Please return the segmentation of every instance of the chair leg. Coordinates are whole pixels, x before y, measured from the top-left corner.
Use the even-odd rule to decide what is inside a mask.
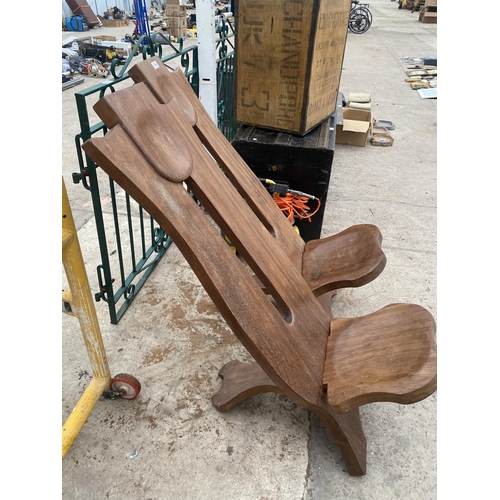
[[[336,413],[328,404],[325,397],[323,408],[313,409],[314,413],[320,417],[329,429],[340,449],[349,473],[354,476],[366,475],[366,438],[363,430],[358,408],[342,414]]]
[[[251,397],[262,393],[273,392],[290,396],[280,389],[268,376],[257,363],[248,364],[233,360],[222,367],[218,374],[222,381],[222,386],[212,398],[212,403],[220,412],[227,412],[238,404]],[[343,414],[337,414],[328,404],[325,398],[322,406],[307,405],[303,407],[313,412],[324,421],[339,446],[348,470],[351,475],[364,475],[366,471],[366,439],[363,431],[358,408]]]
[[[257,363],[248,364],[233,360],[222,367],[219,372],[219,376],[222,380],[222,386],[216,394],[212,398],[212,403],[220,412],[226,412],[232,409],[233,407],[247,399],[258,394],[269,392],[283,393],[262,369]]]

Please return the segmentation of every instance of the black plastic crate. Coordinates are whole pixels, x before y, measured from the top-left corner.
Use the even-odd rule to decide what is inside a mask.
[[[257,177],[270,179],[276,182],[282,181],[288,184],[291,189],[307,193],[318,198],[321,203],[319,211],[312,217],[310,222],[305,219],[296,219],[296,224],[304,241],[320,238],[334,155],[336,119],[334,114],[307,134],[302,136],[244,125],[240,126],[232,142],[233,146]],[[311,200],[308,204],[312,210],[316,207],[316,200]]]

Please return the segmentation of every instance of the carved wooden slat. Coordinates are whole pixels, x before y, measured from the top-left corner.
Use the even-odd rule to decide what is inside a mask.
[[[129,70],[129,74],[134,81],[146,83],[160,103],[169,103],[173,98],[177,100],[192,123],[192,116],[196,114],[195,130],[201,141],[221,166],[228,177],[255,212],[264,225],[272,232],[277,240],[281,242],[283,248],[297,269],[301,269],[305,243],[298,235],[276,207],[269,193],[242,159],[212,120],[208,114],[181,71],[170,72],[156,55],[135,65]]]

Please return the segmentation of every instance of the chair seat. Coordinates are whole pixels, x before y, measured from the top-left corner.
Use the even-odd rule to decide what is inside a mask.
[[[376,226],[369,224],[353,225],[342,232],[326,238],[309,241],[306,245],[303,257],[303,276],[305,280],[317,296],[330,291],[346,287],[359,287],[372,281],[382,272],[386,264],[386,257],[381,247],[382,237],[380,230]]]
[[[387,401],[403,404],[415,403],[431,395],[437,388],[437,351],[435,339],[436,326],[432,315],[423,307],[412,304],[391,304],[374,313],[356,318],[338,318],[331,322],[323,376],[323,382],[327,387],[327,401],[336,412],[343,413],[367,403]]]

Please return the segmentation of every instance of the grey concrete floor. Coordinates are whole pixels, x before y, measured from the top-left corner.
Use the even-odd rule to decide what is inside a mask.
[[[105,303],[95,303],[112,374],[127,372],[141,380],[142,390],[136,401],[99,401],[62,464],[62,497],[68,499],[250,499],[254,500],[397,499],[431,500],[437,497],[436,432],[437,394],[417,404],[406,406],[384,403],[368,405],[360,409],[368,446],[367,475],[353,478],[346,471],[338,447],[320,420],[281,395],[264,394],[246,401],[227,413],[218,413],[209,401],[219,387],[218,369],[231,359],[248,360],[249,356],[230,331],[178,250],[172,246],[118,325],[111,325]],[[401,57],[437,56],[437,25],[418,23],[418,14],[398,9],[396,2],[376,0],[369,3],[374,17],[372,28],[363,35],[348,34],[340,91],[371,93],[373,116],[395,123],[393,147],[359,147],[336,145],[323,228],[325,237],[357,223],[373,223],[381,228],[388,265],[380,277],[362,288],[342,290],[332,301],[334,316],[361,316],[394,302],[413,302],[428,308],[437,319],[436,273],[437,153],[437,100],[423,100],[406,82]],[[71,173],[78,170],[73,136],[79,131],[74,95],[82,86],[63,91],[63,172],[93,293],[99,289],[95,271],[100,262],[90,195],[79,185],[72,184]],[[62,322],[62,419],[64,423],[92,376],[77,319],[64,315]],[[105,29],[121,37],[130,30]],[[96,82],[90,79],[82,85],[91,86]]]

